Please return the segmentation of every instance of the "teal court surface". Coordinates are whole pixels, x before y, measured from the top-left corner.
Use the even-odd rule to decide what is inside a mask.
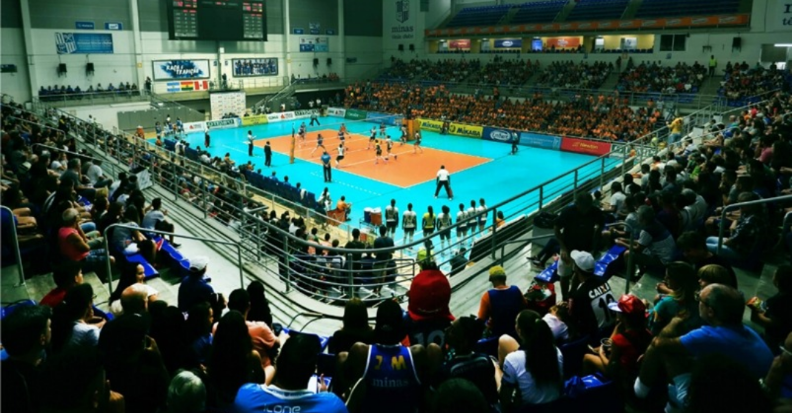
[[[443,153],[455,153],[484,158],[483,163],[458,171],[451,170],[451,185],[454,197],[452,202],[441,188],[438,199],[434,199],[436,184],[433,177],[407,187],[393,185],[356,173],[351,163],[349,170],[332,168],[332,183],[324,183],[322,167],[314,159],[322,155],[320,149],[310,156],[310,150],[316,146],[310,135],[312,131],[327,130],[338,130],[343,121],[353,136],[347,139],[348,152],[364,150],[355,148],[350,141],[365,146],[361,141],[367,141],[370,129],[377,124],[332,117],[320,117],[321,126],[308,127],[309,137],[301,150],[298,144],[295,152],[303,151],[304,155],[295,158],[295,164],[289,164],[289,153],[273,151],[272,168],[265,168],[263,146],[266,139],[291,136],[293,128],[298,129],[302,120],[288,122],[212,130],[210,153],[221,158],[227,153],[239,165],[251,161],[267,177],[275,170],[280,181],[287,175],[291,184],[301,183],[303,188],[316,194],[317,200],[325,187],[329,189],[334,207],[342,195],[353,205],[349,224],[357,228],[364,217],[364,208],[384,208],[395,198],[401,215],[410,202],[418,215],[418,237],[420,230],[420,218],[430,205],[438,215],[443,205],[448,205],[454,218],[461,202],[468,208],[472,200],[485,199],[487,206],[491,206],[537,186],[593,160],[593,156],[574,153],[520,146],[517,155],[510,155],[511,145],[499,142],[422,131],[424,147],[439,150],[433,155],[426,156],[426,161],[436,172],[443,162]],[[518,210],[522,213],[531,212],[525,209],[539,197],[537,192],[505,206],[504,212],[508,220]],[[573,176],[567,176],[548,185],[549,192],[559,194],[572,188]],[[413,155],[412,143],[401,146],[396,142],[393,150],[403,158],[407,156],[422,157],[421,153]],[[325,137],[325,145],[335,164],[335,149],[338,145],[337,133]],[[599,173],[601,166],[598,162],[587,166],[579,172],[580,177],[592,177]],[[193,148],[204,144],[203,132],[188,134],[187,140]],[[382,161],[375,167],[388,168],[390,173],[399,173],[400,163],[392,158],[386,166]],[[247,131],[252,131],[256,139],[253,158],[248,156]],[[398,128],[390,126],[387,132],[396,141],[400,135]],[[374,164],[374,151],[371,149],[367,162]],[[397,245],[401,240],[402,234],[400,229],[396,235]],[[607,162],[612,166],[619,161],[614,159]]]

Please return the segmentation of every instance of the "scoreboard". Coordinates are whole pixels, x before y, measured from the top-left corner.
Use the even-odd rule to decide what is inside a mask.
[[[265,0],[166,0],[169,26],[169,39],[174,40],[225,40],[258,41],[267,40],[265,5]]]

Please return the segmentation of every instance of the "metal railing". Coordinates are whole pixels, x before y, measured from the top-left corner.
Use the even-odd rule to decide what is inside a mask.
[[[201,237],[197,237],[183,234],[173,233],[151,229],[145,229],[138,226],[127,225],[119,223],[108,225],[103,232],[105,252],[106,266],[108,277],[108,290],[112,293],[112,272],[110,258],[111,254],[109,235],[110,229],[123,228],[144,233],[155,234],[165,236],[172,236],[186,239],[235,247],[237,250],[237,266],[239,271],[240,283],[241,288],[245,288],[241,251],[241,247],[239,243],[220,240]],[[124,252],[116,251],[120,254]]]
[[[143,101],[147,99],[144,93],[141,90],[135,89],[133,90],[123,90],[94,92],[72,93],[59,93],[39,95],[33,97],[33,101],[38,101],[49,104],[56,104],[60,105],[64,104],[85,105],[94,105],[114,103],[121,103]]]
[[[150,95],[151,100],[151,104],[153,108],[162,109],[179,108],[193,114],[198,118],[203,120],[207,120],[207,115],[200,112],[192,108],[186,106],[182,104],[169,99],[160,94],[152,93]],[[240,116],[243,114],[239,114]]]
[[[8,207],[1,205],[0,204],[0,208],[8,212],[12,228],[9,232],[11,235],[11,247],[13,250],[18,269],[19,275],[19,286],[23,286],[26,285],[22,260],[17,230],[15,217],[13,211]]]
[[[771,198],[763,199],[752,201],[730,204],[722,208],[719,228],[717,254],[720,254],[722,249],[725,231],[725,226],[727,222],[726,217],[727,212],[738,209],[742,207],[751,206],[762,205],[779,202],[792,201],[792,195],[784,195]]]

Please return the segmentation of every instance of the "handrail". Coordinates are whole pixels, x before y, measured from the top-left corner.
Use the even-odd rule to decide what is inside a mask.
[[[206,120],[206,115],[201,113],[194,109],[172,100],[166,98],[159,94],[152,92],[149,95],[151,100],[157,103],[161,103],[167,105],[171,105],[177,108],[182,108],[186,110],[191,113],[195,114],[203,120]],[[243,114],[239,114],[240,116]]]
[[[15,223],[15,217],[13,212],[8,206],[0,205],[1,209],[8,211],[9,215],[13,228],[10,232],[12,235],[12,239],[13,247],[18,269],[20,280],[19,286],[23,286],[26,285],[24,274],[23,264],[22,260],[21,255],[17,230]]]
[[[746,206],[762,205],[765,204],[792,200],[792,195],[784,195],[776,197],[744,202],[730,204],[722,208],[721,213],[721,220],[719,224],[719,229],[717,254],[720,254],[722,248],[725,230],[726,216],[726,212]]]
[[[151,233],[161,235],[180,237],[186,239],[200,241],[206,243],[212,243],[236,247],[237,251],[237,267],[239,271],[240,285],[244,289],[244,276],[242,262],[241,247],[239,243],[194,236],[163,231],[152,229],[147,229],[137,226],[128,225],[119,223],[115,223],[108,226],[103,232],[106,262],[108,277],[108,289],[112,293],[112,273],[110,259],[110,249],[108,231],[112,228],[124,228],[146,233]]]

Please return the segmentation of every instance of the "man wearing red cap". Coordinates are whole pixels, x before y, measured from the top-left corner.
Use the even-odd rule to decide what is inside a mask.
[[[417,261],[422,271],[413,279],[408,294],[409,299],[408,306],[408,316],[405,321],[411,345],[420,344],[426,346],[432,343],[438,344],[442,347],[445,343],[445,330],[455,318],[450,312],[449,305],[451,294],[450,284],[447,277],[438,268],[430,250],[423,249],[418,252]]]
[[[645,351],[653,338],[646,327],[646,307],[640,299],[632,295],[623,295],[618,302],[611,302],[607,305],[609,310],[615,312],[617,323],[615,328],[609,339],[603,340],[603,345],[593,350],[593,354],[584,355],[583,366],[583,374],[592,374],[596,372],[604,373],[607,377],[620,380],[624,384],[631,384],[637,376],[638,372],[637,360]]]

